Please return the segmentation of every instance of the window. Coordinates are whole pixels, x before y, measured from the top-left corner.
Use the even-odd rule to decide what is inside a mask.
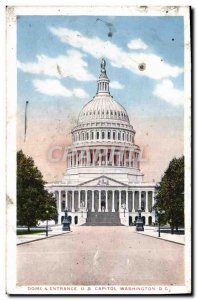
[[[87,140],[89,140],[89,133],[87,133]]]
[[[105,132],[102,132],[102,139],[105,139]]]
[[[94,132],[91,132],[91,139],[94,139]]]
[[[113,140],[115,140],[115,137],[116,133],[114,131],[113,133]]]
[[[118,140],[120,140],[120,132],[118,132]]]
[[[108,139],[111,139],[111,133],[112,132],[108,131]]]
[[[97,139],[99,139],[99,132],[97,132]]]
[[[82,140],[84,140],[84,132],[82,135]]]
[[[124,142],[125,139],[125,135],[124,132],[122,136]]]

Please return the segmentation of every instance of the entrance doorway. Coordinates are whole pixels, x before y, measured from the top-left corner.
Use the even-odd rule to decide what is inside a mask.
[[[106,207],[105,205],[105,201],[103,199],[101,202],[101,211],[104,212]]]

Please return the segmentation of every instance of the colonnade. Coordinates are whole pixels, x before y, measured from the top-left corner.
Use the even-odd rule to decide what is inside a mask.
[[[57,200],[57,207],[59,215],[66,207],[71,212],[75,212],[79,211],[83,208],[89,211],[94,212],[102,212],[100,211],[109,212],[113,212],[117,211],[119,212],[123,211],[130,212],[136,212],[140,209],[145,212],[151,212],[155,202],[154,195],[154,190],[142,190],[108,189],[89,189],[77,190],[79,189],[67,190],[60,189],[57,191],[52,191]]]
[[[139,153],[135,151],[131,151],[126,149],[105,148],[87,149],[82,148],[80,149],[74,149],[69,152],[68,151],[67,160],[67,164],[68,168],[70,168],[84,166],[88,167],[89,166],[116,166],[121,167],[119,166],[130,167],[140,167],[138,166],[139,160]]]

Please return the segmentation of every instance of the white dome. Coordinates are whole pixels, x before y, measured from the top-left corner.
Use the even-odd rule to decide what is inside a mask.
[[[87,123],[94,120],[99,121],[106,121],[106,119],[110,119],[110,121],[114,120],[115,122],[120,121],[125,123],[130,124],[129,118],[126,111],[123,107],[123,106],[113,99],[113,98],[110,94],[106,94],[104,95],[98,94],[89,102],[84,106],[79,115],[78,122],[78,124],[85,123]]]

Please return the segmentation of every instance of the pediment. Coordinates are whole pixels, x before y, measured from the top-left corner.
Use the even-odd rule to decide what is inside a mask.
[[[88,181],[82,182],[84,183],[79,184],[79,186],[85,186],[83,187],[88,186],[86,187],[92,186],[96,186],[100,187],[98,186],[105,187],[117,187],[115,186],[119,187],[128,186],[128,185],[116,180],[106,176],[100,176],[98,177]]]

